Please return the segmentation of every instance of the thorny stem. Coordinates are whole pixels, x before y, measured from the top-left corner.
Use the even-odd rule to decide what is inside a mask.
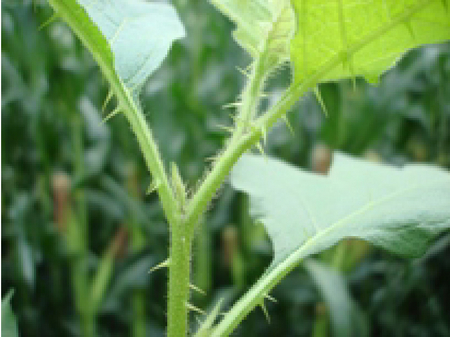
[[[248,83],[243,92],[240,112],[235,122],[236,127],[224,151],[219,157],[212,170],[188,204],[186,211],[180,209],[162,162],[156,143],[141,111],[136,104],[129,91],[115,73],[112,60],[98,44],[98,36],[91,33],[97,29],[95,25],[73,8],[73,3],[60,0],[50,0],[50,4],[69,25],[91,52],[111,86],[118,99],[120,110],[123,111],[136,135],[147,165],[157,184],[157,189],[163,209],[171,228],[168,313],[168,337],[185,337],[187,330],[187,303],[189,295],[190,254],[194,230],[207,206],[241,155],[258,141],[269,128],[292,107],[299,97],[312,88],[329,71],[346,60],[373,38],[380,35],[411,15],[416,9],[427,5],[428,1],[423,1],[403,15],[369,36],[338,54],[318,71],[301,83],[294,82],[277,103],[269,109],[267,113],[255,120],[259,100],[268,70],[264,68],[265,60],[264,53],[256,59]],[[293,266],[285,261],[252,288],[232,309],[214,332],[218,336],[229,334],[261,299],[263,292],[272,288]]]
[[[238,158],[236,151],[242,141],[252,131],[252,124],[256,115],[258,104],[267,74],[267,69],[264,69],[265,58],[265,54],[262,55],[256,59],[246,86],[242,94],[240,110],[235,122],[236,127],[223,153],[219,157],[212,170],[188,204],[186,215],[186,223],[190,230],[193,231],[204,211],[233,166]]]
[[[130,91],[128,90],[115,72],[111,55],[106,52],[99,43],[97,34],[91,33],[98,29],[89,19],[80,14],[81,9],[74,10],[72,3],[68,1],[54,0],[49,0],[50,4],[56,12],[71,28],[91,53],[99,66],[117,98],[120,110],[123,111],[137,138],[147,166],[153,178],[157,181],[158,185],[157,191],[159,195],[163,208],[169,223],[175,222],[176,212],[175,208],[176,202],[171,188],[155,141],[143,114],[134,101]]]
[[[189,299],[190,265],[190,256],[193,236],[186,236],[186,229],[181,222],[179,227],[173,227],[171,233],[169,274],[168,305],[168,326],[167,335],[171,337],[186,336],[188,319],[188,308],[187,306]]]

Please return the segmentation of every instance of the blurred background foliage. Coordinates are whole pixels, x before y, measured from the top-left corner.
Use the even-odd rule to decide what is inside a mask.
[[[167,258],[168,232],[157,198],[145,192],[151,180],[125,118],[118,116],[105,123],[100,121],[113,107],[112,103],[101,109],[108,89],[90,55],[65,25],[58,21],[43,25],[53,14],[44,1],[4,0],[2,4],[2,153],[1,157],[2,297],[13,287],[15,292],[11,302],[18,319],[20,336],[164,336],[167,270],[147,271]],[[342,242],[294,271],[272,293],[277,303],[267,302],[270,325],[260,309],[253,311],[236,332],[236,336],[450,336],[450,235],[446,234],[436,240],[425,257],[415,260],[400,259],[354,239]],[[328,118],[313,95],[307,94],[289,115],[291,131],[281,122],[270,133],[266,151],[291,163],[325,174],[329,166],[331,150],[336,149],[372,160],[400,165],[409,162],[426,162],[450,168],[450,44],[410,51],[375,87],[358,80],[354,89],[351,82],[329,83],[320,86]],[[141,100],[166,162],[176,162],[192,190],[201,178],[207,161],[223,144],[227,134],[217,126],[231,124],[230,111],[222,106],[236,100],[246,78],[235,67],[245,68],[250,60],[231,38],[232,25],[204,0],[173,0],[189,36],[174,45],[169,56],[144,88]],[[193,260],[193,282],[207,294],[193,293],[193,303],[208,311],[220,297],[225,299],[225,309],[261,275],[271,258],[271,246],[261,226],[253,224],[248,215],[248,200],[224,185],[196,238]],[[264,105],[274,102],[289,80],[289,69],[281,69],[270,81]],[[351,308],[352,315],[342,317],[343,308]],[[192,317],[192,329],[197,322],[194,313]]]

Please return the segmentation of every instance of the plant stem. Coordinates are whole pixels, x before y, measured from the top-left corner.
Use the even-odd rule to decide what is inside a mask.
[[[177,213],[176,208],[176,202],[171,188],[155,141],[154,141],[152,133],[147,123],[141,110],[137,108],[134,102],[128,93],[120,91],[118,95],[120,103],[122,101],[125,106],[124,112],[137,138],[146,163],[158,187],[157,189],[162,205],[165,214],[170,225],[174,224]]]
[[[158,192],[164,211],[169,223],[174,223],[176,218],[175,199],[168,179],[155,141],[142,112],[133,98],[130,91],[120,79],[116,73],[113,63],[113,56],[110,50],[103,48],[102,44],[98,41],[96,34],[91,33],[98,28],[90,20],[82,17],[78,12],[73,10],[70,3],[64,1],[50,0],[50,4],[61,18],[67,23],[92,54],[94,58],[111,87],[118,100],[120,110],[123,111],[131,126],[136,136],[148,168],[153,178],[158,184],[157,192]],[[80,17],[83,18],[80,22]]]
[[[67,239],[72,241],[72,245],[76,248],[72,251],[71,270],[72,284],[76,305],[80,318],[84,337],[95,337],[95,314],[92,309],[91,299],[88,295],[89,287],[89,281],[87,263],[89,240],[88,231],[88,217],[85,196],[83,186],[76,188],[74,195],[76,206],[69,212],[74,212],[76,216],[71,215],[70,223],[71,229],[68,233]],[[75,114],[72,120],[73,132],[73,144],[75,156],[74,168],[76,180],[82,180],[85,173],[83,138],[83,127],[80,115]]]
[[[354,44],[345,52],[339,53],[322,66],[318,71],[311,75],[302,82],[294,82],[275,105],[270,108],[266,113],[255,121],[248,133],[241,133],[239,128],[234,132],[231,140],[228,145],[199,189],[192,199],[189,205],[186,218],[189,226],[194,226],[212,198],[228,174],[232,167],[243,153],[253,146],[273,124],[289,110],[301,96],[316,85],[328,72],[344,62],[350,57],[367,45],[367,41],[372,41],[379,36],[406,20],[423,7],[427,6],[430,2],[426,1],[422,1],[388,24],[370,34],[360,41]],[[262,85],[263,76],[257,77],[254,70],[249,81],[249,87],[256,87]],[[240,115],[238,121],[242,119],[241,115],[246,115],[251,113],[248,106],[243,101],[243,110]],[[251,90],[248,92],[255,92],[257,91]],[[240,129],[246,131],[244,127]]]
[[[242,102],[239,114],[235,122],[236,126],[225,150],[221,155],[212,170],[193,197],[188,206],[186,214],[186,222],[191,231],[193,230],[199,221],[199,219],[206,209],[208,204],[226,177],[239,156],[236,150],[242,138],[250,132],[253,121],[257,112],[257,108],[261,93],[267,74],[267,69],[264,69],[265,53],[255,60],[249,80],[242,93]]]
[[[168,337],[185,337],[187,332],[188,312],[187,304],[189,300],[190,261],[191,247],[193,236],[186,236],[186,229],[180,222],[177,225],[172,227],[171,235],[170,252],[169,277],[168,298],[168,329],[167,333]]]

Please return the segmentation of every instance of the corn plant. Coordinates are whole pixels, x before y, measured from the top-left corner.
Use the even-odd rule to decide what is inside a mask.
[[[336,152],[329,176],[321,176],[306,172],[264,155],[264,146],[271,127],[282,118],[287,122],[288,111],[307,92],[314,91],[319,102],[323,102],[318,87],[320,83],[345,79],[363,78],[372,83],[377,83],[382,75],[407,50],[425,44],[444,42],[450,38],[450,17],[448,0],[222,0],[211,0],[212,4],[235,23],[234,39],[252,58],[251,64],[242,71],[248,80],[236,101],[229,104],[236,110],[227,128],[231,135],[205,172],[203,179],[195,185],[184,182],[175,163],[171,163],[167,169],[139,102],[140,91],[148,78],[161,64],[175,41],[185,37],[185,31],[173,7],[166,3],[123,0],[49,0],[57,18],[64,20],[92,54],[111,89],[106,102],[114,98],[117,105],[104,120],[120,114],[127,119],[136,137],[152,179],[149,191],[158,194],[170,231],[169,259],[161,265],[169,267],[167,333],[169,337],[184,336],[188,333],[188,312],[194,308],[189,302],[191,289],[196,290],[190,283],[192,243],[211,202],[229,176],[233,188],[249,195],[252,217],[263,223],[272,241],[274,253],[273,261],[257,282],[222,316],[220,302],[197,329],[195,336],[228,336],[257,305],[266,312],[264,302],[271,297],[269,293],[284,277],[310,255],[320,252],[349,237],[361,238],[394,253],[406,256],[419,256],[425,251],[432,238],[450,227],[450,175],[442,169],[424,165],[410,165],[400,168],[365,162]],[[284,66],[290,66],[292,70],[291,82],[276,102],[263,111],[261,103],[268,79]],[[307,268],[315,275],[322,270],[312,263],[306,263]],[[260,155],[247,153],[253,148],[259,151]]]

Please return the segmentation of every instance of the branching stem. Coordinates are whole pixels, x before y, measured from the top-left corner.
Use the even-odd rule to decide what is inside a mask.
[[[205,211],[208,204],[211,200],[237,160],[242,152],[236,151],[240,146],[240,143],[251,133],[252,127],[257,111],[257,109],[267,74],[267,69],[265,69],[265,54],[263,53],[255,61],[247,84],[242,93],[242,104],[235,124],[235,129],[225,149],[214,166],[212,170],[188,204],[188,208],[186,214],[186,225],[193,231],[201,216]]]

